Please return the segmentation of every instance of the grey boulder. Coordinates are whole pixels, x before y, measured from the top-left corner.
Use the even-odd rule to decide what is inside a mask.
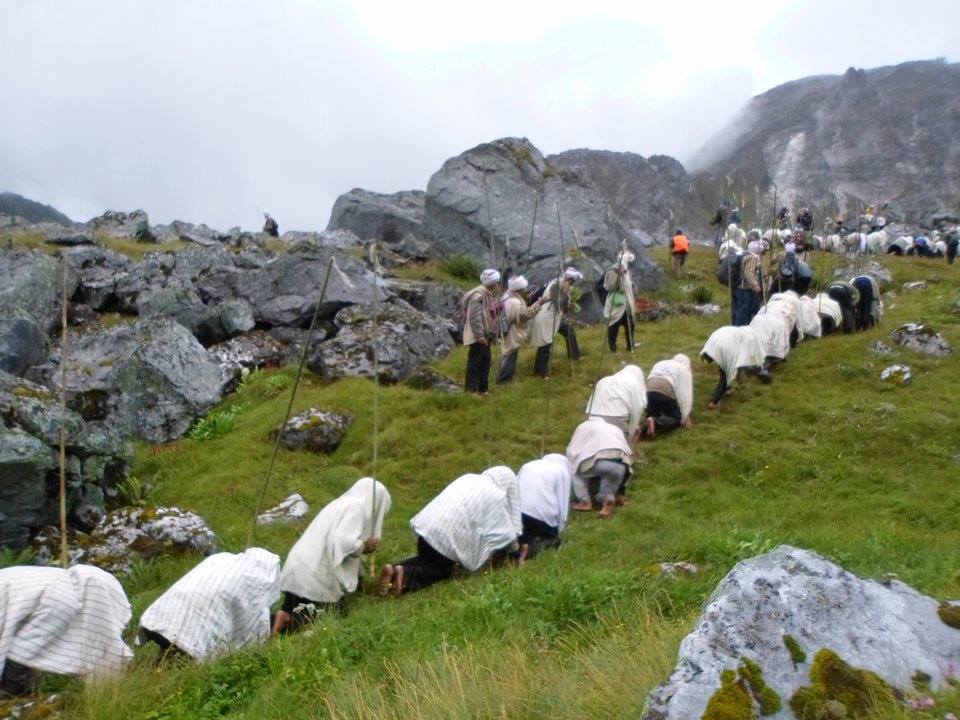
[[[289,450],[304,449],[319,453],[331,453],[339,447],[347,430],[352,423],[352,417],[346,414],[322,411],[318,408],[310,408],[288,420],[279,431],[281,445]]]
[[[209,347],[207,352],[220,369],[222,394],[226,394],[234,389],[244,376],[254,370],[281,365],[293,357],[291,350],[287,345],[263,331],[257,330]]]
[[[893,341],[902,346],[921,353],[937,357],[942,357],[952,353],[952,348],[948,341],[941,336],[934,328],[921,323],[908,323],[895,330],[891,335]]]
[[[399,279],[391,279],[386,281],[386,287],[398,297],[410,304],[418,311],[454,320],[458,317],[458,305],[463,292],[460,288],[449,283]]]
[[[41,363],[47,358],[48,346],[48,338],[37,323],[27,318],[14,316],[0,319],[0,370],[19,375],[32,366]]]
[[[70,249],[67,253],[67,258],[78,281],[78,286],[74,300],[87,304],[95,310],[102,311],[110,309],[116,302],[116,292],[118,284],[128,276],[134,264],[132,260],[126,256],[102,247],[79,247]]]
[[[110,210],[86,223],[91,231],[102,233],[114,238],[144,242],[156,242],[156,238],[150,227],[147,213],[141,209],[128,212]]]
[[[907,365],[898,364],[889,366],[882,371],[880,377],[881,381],[888,382],[901,386],[909,384],[912,379],[911,369]]]
[[[256,520],[257,524],[272,524],[280,522],[295,522],[303,519],[309,511],[309,506],[300,494],[294,493],[283,500],[276,506],[259,515]]]
[[[47,503],[47,488],[48,474],[56,468],[55,453],[40,440],[17,428],[11,429],[0,428],[0,547],[21,548],[30,537],[30,530],[48,519],[53,507]]]
[[[417,190],[385,194],[355,188],[338,197],[333,206],[327,230],[348,230],[363,241],[377,240],[388,245],[398,244],[408,235],[418,238],[423,236],[425,193]]]
[[[736,669],[745,658],[758,664],[766,684],[779,695],[783,707],[770,717],[779,720],[793,717],[787,702],[800,687],[810,685],[810,663],[819,650],[830,649],[849,665],[875,672],[894,688],[909,689],[919,672],[929,677],[932,691],[949,684],[948,674],[960,652],[960,631],[943,623],[938,614],[940,603],[895,580],[881,582],[859,579],[816,553],[782,545],[772,552],[738,563],[713,592],[694,630],[681,642],[678,664],[668,679],[649,696],[644,720],[689,720],[702,717],[712,694],[721,686],[721,672]],[[787,647],[793,645],[807,656],[803,660]]]

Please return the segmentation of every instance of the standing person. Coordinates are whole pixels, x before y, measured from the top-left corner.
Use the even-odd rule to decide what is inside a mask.
[[[417,554],[399,563],[383,565],[377,593],[398,595],[421,589],[450,577],[458,564],[471,573],[477,571],[496,555],[515,552],[519,547],[517,541],[518,533],[508,505],[507,494],[487,475],[468,474],[457,478],[419,512],[409,523],[417,538]]]
[[[625,248],[625,241],[617,265],[606,272],[603,279],[604,289],[608,292],[604,308],[604,316],[607,322],[607,342],[612,353],[617,351],[617,340],[620,328],[624,328],[627,351],[632,351],[634,347],[635,320],[634,315],[634,298],[630,266],[635,258],[634,254]]]
[[[573,510],[589,510],[593,508],[591,496],[600,508],[598,516],[603,519],[612,517],[616,506],[625,505],[627,484],[632,473],[633,452],[623,433],[615,426],[597,417],[590,417],[576,428],[566,450],[566,454],[573,472],[572,485],[577,502],[572,505]]]
[[[522,275],[509,278],[507,286],[508,291],[501,302],[502,312],[507,328],[503,335],[503,352],[496,382],[500,385],[510,382],[515,375],[519,350],[527,338],[530,322],[537,314],[548,298],[542,297],[533,304],[528,306],[524,294],[528,286],[527,280]]]
[[[688,429],[692,427],[693,385],[691,365],[689,358],[683,354],[677,354],[671,359],[660,361],[653,366],[647,377],[646,421],[642,427],[641,438],[653,440],[657,432],[668,431],[679,426]]]
[[[463,343],[468,349],[468,353],[465,376],[465,390],[479,394],[488,394],[489,375],[491,364],[491,345],[495,340],[498,320],[496,295],[499,291],[500,274],[495,268],[482,271],[480,278],[482,284],[463,294],[460,300],[460,314],[463,331]]]
[[[688,255],[690,243],[688,237],[683,233],[682,229],[677,228],[671,240],[671,250],[673,274],[676,278],[684,265]]]
[[[770,285],[770,293],[783,292],[789,290],[795,290],[797,276],[799,268],[795,242],[791,240],[785,244],[783,252],[773,259],[773,270]]]
[[[731,222],[728,226],[724,235],[724,246],[733,246],[738,248],[742,248],[746,241],[746,232],[737,225]]]
[[[638,366],[630,364],[625,366],[615,374],[603,378],[598,381],[588,401],[585,412],[588,418],[597,418],[605,421],[621,430],[626,438],[636,442],[638,429],[647,401],[647,397],[643,371]]]
[[[548,377],[552,347],[555,334],[566,326],[564,334],[566,340],[568,357],[579,360],[579,349],[576,344],[576,336],[572,326],[565,320],[571,304],[571,294],[574,284],[584,276],[573,267],[567,267],[558,286],[556,278],[550,281],[542,294],[545,299],[538,312],[531,322],[530,343],[537,348],[534,365],[534,374],[541,377]]]
[[[717,408],[722,398],[733,393],[732,383],[735,382],[740,372],[756,375],[763,382],[768,383],[772,380],[768,371],[763,368],[764,354],[759,338],[752,327],[741,327],[725,326],[714,331],[708,339],[701,352],[701,357],[706,361],[715,363],[718,369],[719,379],[708,404],[708,408]]]
[[[783,229],[787,227],[788,221],[788,210],[786,206],[782,206],[778,212],[776,219],[776,224],[778,229]]]
[[[275,238],[279,236],[278,223],[269,213],[263,212],[265,220],[263,228],[263,232],[269,236]]]
[[[721,206],[715,210],[712,220],[710,222],[710,226],[715,226],[716,228],[714,241],[715,247],[719,248],[719,246],[723,237],[725,228],[730,224],[731,204],[729,200],[723,200]]]
[[[802,233],[803,243],[802,247],[798,242],[798,252],[805,252],[805,248],[809,245],[810,236],[814,222],[814,219],[808,206],[804,206],[798,214],[796,218],[797,226]]]
[[[381,540],[383,521],[391,506],[391,497],[385,486],[372,478],[366,477],[359,480],[343,494],[325,506],[316,516],[288,553],[280,578],[280,587],[284,594],[283,604],[274,621],[273,634],[302,628],[320,614],[330,609],[342,610],[347,595],[356,591],[362,570],[361,555],[377,551]]]
[[[759,310],[762,304],[762,271],[761,258],[762,248],[758,237],[747,243],[747,252],[743,254],[740,260],[739,282],[734,290],[734,300],[732,326],[747,326]]]
[[[519,538],[521,558],[525,560],[534,557],[542,550],[559,547],[560,537],[568,518],[572,481],[572,474],[569,461],[564,455],[553,453],[527,463],[521,467],[517,475],[519,486],[522,523],[523,530]]]
[[[279,597],[280,560],[278,556],[262,548],[252,548],[237,554],[222,552],[207,557],[179,580],[147,608],[140,620],[140,641],[154,641],[162,650],[183,653],[198,661],[265,641],[270,635],[270,607]]]
[[[960,247],[960,227],[955,227],[947,234],[946,247],[946,256],[948,263],[952,265],[958,253],[958,247]]]

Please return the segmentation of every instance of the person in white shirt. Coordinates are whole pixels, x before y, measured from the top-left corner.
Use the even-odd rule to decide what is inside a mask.
[[[522,532],[519,538],[521,561],[535,557],[542,550],[560,546],[560,536],[568,519],[572,480],[571,465],[564,455],[553,453],[523,465],[517,475],[520,493]]]
[[[644,375],[641,368],[633,364],[625,366],[615,374],[600,379],[596,384],[586,406],[586,414],[588,418],[597,417],[619,428],[629,440],[636,440],[636,434],[646,406],[647,398]]]

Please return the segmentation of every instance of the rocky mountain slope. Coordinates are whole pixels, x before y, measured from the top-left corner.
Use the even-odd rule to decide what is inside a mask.
[[[69,227],[72,223],[71,219],[51,206],[40,203],[11,192],[0,192],[0,214],[22,218],[32,223],[52,222]]]
[[[743,207],[748,218],[755,217],[758,203],[766,215],[772,212],[774,184],[779,187],[778,197],[791,208],[808,201],[823,213],[839,211],[850,215],[865,205],[889,203],[892,218],[916,222],[939,209],[955,208],[960,200],[960,63],[921,61],[867,70],[851,68],[841,75],[811,77],[780,85],[752,99],[742,112],[697,154],[692,162],[700,191],[706,198],[731,197]]]

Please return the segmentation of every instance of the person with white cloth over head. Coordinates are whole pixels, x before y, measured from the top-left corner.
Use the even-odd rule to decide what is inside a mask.
[[[634,254],[628,250],[624,239],[618,259],[617,265],[606,272],[603,278],[603,286],[607,293],[604,308],[604,317],[608,325],[607,340],[611,352],[616,352],[619,329],[623,326],[626,337],[626,349],[632,351],[634,347],[634,335],[635,329],[634,306],[635,302],[630,267],[635,258]]]
[[[507,291],[502,302],[502,315],[507,326],[502,339],[502,349],[503,353],[496,381],[498,385],[510,382],[515,374],[519,349],[526,341],[530,322],[548,300],[544,296],[528,307],[523,293],[528,287],[528,281],[522,275],[508,278]]]
[[[280,578],[280,587],[284,594],[283,604],[275,619],[273,633],[298,630],[329,609],[343,610],[346,596],[356,591],[362,570],[361,555],[375,551],[379,547],[384,519],[393,504],[386,486],[372,478],[366,477],[358,480],[347,491],[324,507],[316,516],[288,553]]]
[[[625,505],[627,484],[632,472],[633,452],[622,431],[615,426],[598,417],[590,417],[576,428],[566,450],[566,455],[573,472],[572,485],[577,502],[571,506],[576,510],[592,510],[591,494],[600,508],[598,517],[605,519],[613,516],[615,507]]]
[[[265,549],[255,547],[238,554],[223,552],[209,556],[180,579],[147,608],[140,620],[139,642],[153,641],[165,652],[181,652],[200,662],[227,652],[263,642],[270,637],[270,607],[279,597],[280,558]]]
[[[646,404],[646,420],[641,429],[641,439],[653,439],[657,433],[673,429],[679,426],[688,429],[693,425],[690,415],[692,411],[693,399],[693,385],[691,364],[689,358],[683,354],[677,354],[673,358],[657,362],[651,369],[646,380],[647,399]]]
[[[571,302],[571,292],[574,284],[584,276],[573,267],[567,267],[559,284],[556,278],[550,281],[542,295],[546,299],[531,322],[529,339],[532,346],[537,348],[534,365],[534,374],[541,377],[548,377],[554,336],[558,332],[565,337],[568,357],[575,360],[579,359],[579,349],[577,345],[575,331],[566,318]]]
[[[627,439],[634,442],[639,438],[638,429],[647,401],[647,392],[642,368],[631,364],[625,366],[615,374],[600,379],[596,384],[586,406],[586,414],[588,418],[599,418],[613,425],[622,431]]]
[[[522,526],[522,532],[519,538],[521,561],[535,557],[541,550],[560,547],[560,536],[568,519],[572,479],[570,463],[564,455],[553,453],[523,465],[517,475],[519,485]]]
[[[722,397],[733,394],[733,385],[741,371],[758,376],[765,384],[771,381],[768,371],[763,368],[764,360],[764,351],[756,332],[753,327],[724,326],[713,332],[701,351],[701,356],[704,360],[717,364],[719,379],[708,404],[708,408],[717,408]]]
[[[417,540],[417,554],[396,564],[387,564],[382,568],[378,588],[379,595],[393,594],[398,595],[418,590],[450,577],[458,564],[469,572],[475,572],[497,556],[504,556],[517,551],[518,522],[506,492],[487,474],[466,474],[453,481],[409,522]]]
[[[68,569],[49,567],[17,566],[0,570],[0,688],[0,694],[15,696],[28,694],[34,690],[42,672],[71,676],[95,677],[116,674],[131,660],[133,654],[121,636],[131,617],[130,605],[120,583],[109,573],[90,565],[76,565]]]

